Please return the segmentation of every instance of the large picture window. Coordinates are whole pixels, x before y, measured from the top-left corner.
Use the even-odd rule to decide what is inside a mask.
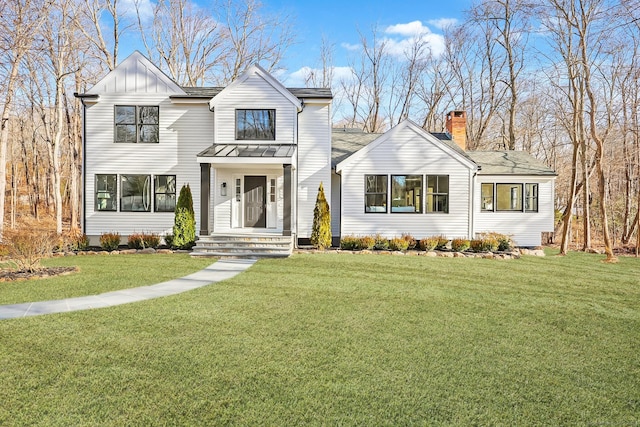
[[[506,184],[498,183],[496,186],[496,205],[498,211],[522,211],[522,184]]]
[[[156,175],[154,178],[154,208],[156,212],[172,212],[175,210],[176,202],[176,175]]]
[[[426,210],[427,213],[449,213],[449,175],[427,175]]]
[[[365,213],[387,213],[387,175],[365,175]]]
[[[275,109],[238,109],[236,112],[236,140],[275,140]]]
[[[115,142],[130,143],[159,143],[159,106],[115,106]]]
[[[120,181],[121,187],[120,210],[130,212],[149,212],[151,207],[151,175],[120,175]]]
[[[392,175],[391,179],[392,193],[391,213],[422,213],[422,195],[423,179],[422,175]]]
[[[538,212],[538,183],[526,183],[525,186],[525,211],[530,212]]]
[[[113,174],[99,174],[95,176],[95,207],[96,211],[117,211],[117,197],[116,193],[117,189],[117,175]]]

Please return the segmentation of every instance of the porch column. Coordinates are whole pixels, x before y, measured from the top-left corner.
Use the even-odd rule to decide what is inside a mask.
[[[200,235],[203,236],[209,235],[209,217],[210,195],[210,171],[211,165],[208,163],[200,163],[201,168],[200,203]]]
[[[292,168],[291,164],[284,164],[283,167],[283,193],[284,198],[283,215],[283,236],[291,236],[292,197]]]

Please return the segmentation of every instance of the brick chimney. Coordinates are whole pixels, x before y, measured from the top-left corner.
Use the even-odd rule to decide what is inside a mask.
[[[466,140],[466,111],[452,111],[447,114],[446,119],[446,130],[451,136],[453,140],[462,150],[466,151],[467,147]]]

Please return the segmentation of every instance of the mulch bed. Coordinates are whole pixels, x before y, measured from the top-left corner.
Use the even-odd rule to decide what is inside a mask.
[[[35,279],[51,277],[68,274],[78,271],[77,267],[71,266],[73,267],[43,267],[33,271],[10,269],[0,269],[0,282]]]

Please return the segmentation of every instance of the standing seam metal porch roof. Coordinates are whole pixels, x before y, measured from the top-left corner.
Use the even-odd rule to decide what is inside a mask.
[[[197,157],[235,158],[257,157],[264,158],[289,158],[293,156],[296,148],[295,144],[216,144],[199,153]]]

